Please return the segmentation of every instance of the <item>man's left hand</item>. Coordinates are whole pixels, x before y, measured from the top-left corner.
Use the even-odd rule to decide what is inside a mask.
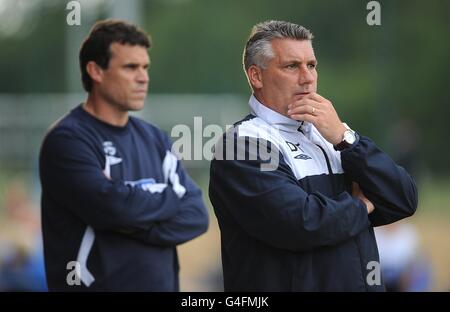
[[[306,121],[313,124],[324,138],[332,144],[336,145],[341,142],[344,133],[346,129],[337,114],[331,102],[317,93],[312,92],[301,99],[289,104],[288,109],[288,116],[293,119],[301,121]]]

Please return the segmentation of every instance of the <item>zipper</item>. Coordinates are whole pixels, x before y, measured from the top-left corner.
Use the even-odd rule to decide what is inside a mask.
[[[330,163],[329,159],[325,151],[320,145],[316,144],[321,150],[324,155],[327,165],[329,174],[331,175],[333,174]]]
[[[320,145],[316,144],[321,150],[324,155],[327,164],[329,175],[330,175],[331,183],[332,190],[334,195],[337,196],[337,193],[338,187],[334,178],[330,162],[328,156],[325,151]]]

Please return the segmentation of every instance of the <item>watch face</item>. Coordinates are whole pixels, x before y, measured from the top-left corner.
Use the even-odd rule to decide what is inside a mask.
[[[347,143],[351,145],[352,144],[354,143],[356,139],[355,134],[351,131],[346,131],[344,134],[344,139]]]

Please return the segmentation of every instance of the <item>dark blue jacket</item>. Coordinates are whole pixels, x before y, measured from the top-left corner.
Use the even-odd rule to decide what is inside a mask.
[[[132,116],[124,127],[116,127],[97,120],[78,106],[54,126],[48,133],[42,145],[40,157],[40,175],[42,186],[42,221],[47,282],[50,290],[154,291],[178,291],[178,264],[176,246],[198,236],[207,230],[208,218],[200,190],[190,178],[170,150],[170,140],[161,130]],[[78,265],[81,274],[73,275]]]
[[[361,136],[353,146],[339,153],[320,134],[311,124],[297,122],[274,112],[261,104],[251,102],[252,114],[229,130],[216,146],[215,158],[211,164],[211,175],[209,193],[221,230],[221,244],[225,291],[384,291],[383,282],[374,284],[369,274],[373,269],[372,264],[379,259],[373,227],[391,223],[414,214],[417,204],[417,193],[414,181],[403,168],[399,167],[368,138]],[[369,215],[363,202],[351,196],[351,181],[357,182],[366,196],[375,206],[374,212]],[[276,166],[270,170],[262,170],[263,166],[273,161]],[[265,147],[269,151],[270,159],[261,154]]]

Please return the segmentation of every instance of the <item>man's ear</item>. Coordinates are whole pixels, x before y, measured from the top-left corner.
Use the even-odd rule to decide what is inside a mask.
[[[248,69],[247,71],[247,75],[250,83],[253,87],[255,89],[259,89],[263,87],[262,77],[262,73],[261,68],[256,65],[251,65]]]
[[[103,79],[103,69],[97,64],[93,61],[89,61],[86,66],[86,70],[89,75],[93,81],[98,82],[96,83],[101,83]]]

